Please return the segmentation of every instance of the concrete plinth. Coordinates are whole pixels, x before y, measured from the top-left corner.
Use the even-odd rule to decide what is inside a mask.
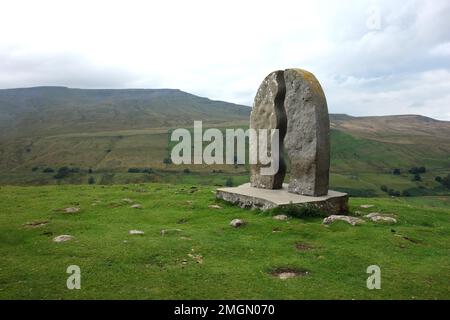
[[[216,192],[216,197],[238,205],[243,208],[251,208],[264,210],[287,205],[291,203],[295,205],[302,206],[308,205],[322,211],[328,212],[330,214],[340,214],[348,212],[348,194],[330,190],[327,195],[314,197],[290,193],[288,191],[288,184],[283,184],[283,189],[273,190],[256,188],[250,186],[250,182],[237,187],[218,188]]]

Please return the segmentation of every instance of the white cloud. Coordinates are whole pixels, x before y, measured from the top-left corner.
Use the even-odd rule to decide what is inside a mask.
[[[334,98],[335,105],[333,107],[332,111],[337,112],[344,112],[356,115],[410,114],[421,114],[431,116],[438,119],[450,120],[450,72],[447,70],[434,70],[412,75],[398,75],[368,79],[361,81],[352,78],[346,79],[338,83],[330,83],[330,91]]]
[[[277,1],[249,1],[233,0],[223,1],[191,0],[140,1],[134,0],[120,1],[2,0],[0,15],[0,87],[12,87],[54,84],[81,87],[166,87],[177,88],[200,95],[250,105],[258,86],[267,73],[273,70],[291,67],[302,67],[315,73],[324,86],[331,112],[344,112],[356,115],[412,113],[420,113],[441,119],[449,119],[449,100],[450,84],[447,77],[450,69],[449,53],[450,33],[450,3],[446,0],[390,1],[386,0],[316,1],[283,0]],[[381,30],[370,30],[367,26],[371,6],[379,7]]]
[[[450,42],[446,42],[438,45],[432,48],[429,52],[433,55],[441,56],[439,55],[446,56],[450,56]]]

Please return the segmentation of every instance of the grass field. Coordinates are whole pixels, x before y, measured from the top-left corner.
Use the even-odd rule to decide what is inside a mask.
[[[170,299],[439,299],[450,299],[450,197],[366,198],[350,198],[351,211],[395,213],[399,219],[396,225],[382,225],[371,222],[355,227],[339,222],[327,227],[321,224],[321,218],[274,220],[267,214],[218,203],[222,208],[214,209],[207,207],[216,203],[212,186],[187,184],[181,185],[152,183],[106,186],[69,185],[30,187],[0,186],[0,299]],[[376,264],[381,268],[381,290],[367,290],[366,285],[366,267]],[[66,285],[66,267],[77,264],[81,269],[81,290],[67,290]],[[296,268],[309,271],[307,275],[281,281],[269,273],[275,268]],[[237,230],[228,225],[233,218],[243,218],[249,223]],[[56,243],[51,240],[62,233],[76,237],[72,241]],[[142,209],[133,209],[123,198],[128,198],[141,205]],[[62,209],[76,206],[82,209],[77,213],[65,213]],[[128,235],[131,229],[143,230],[145,235]],[[37,227],[28,226],[24,224],[39,221],[48,223]],[[373,204],[371,209],[359,208],[363,204]],[[161,230],[168,230],[163,236]]]
[[[170,156],[170,150],[177,143],[169,141],[169,133],[167,129],[156,128],[145,130],[136,130],[79,134],[67,134],[37,138],[29,144],[29,151],[13,152],[18,145],[27,144],[21,140],[5,148],[0,159],[0,184],[31,185],[56,184],[86,184],[91,176],[96,184],[118,184],[151,182],[168,183],[187,183],[207,185],[223,185],[228,178],[232,178],[235,185],[248,181],[248,166],[218,165],[180,165],[166,164],[162,161]],[[435,177],[450,174],[448,152],[440,147],[429,148],[425,145],[398,144],[367,139],[333,129],[331,133],[331,188],[349,193],[354,196],[366,197],[383,196],[387,194],[379,189],[384,185],[401,193],[407,190],[412,196],[435,195],[449,195],[450,191],[435,181]],[[63,166],[79,168],[80,172],[59,180],[53,178],[55,173],[44,173],[44,168],[51,168],[56,171]],[[407,170],[415,166],[426,166],[427,172],[421,175],[422,181],[412,181],[412,176]],[[127,173],[128,168],[152,168],[153,174]],[[401,168],[402,175],[392,175],[393,168]],[[222,129],[230,126],[223,124]],[[188,175],[183,171],[189,169]]]

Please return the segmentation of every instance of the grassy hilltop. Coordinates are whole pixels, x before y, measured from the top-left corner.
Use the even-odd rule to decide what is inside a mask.
[[[167,162],[172,144],[168,143],[170,130],[181,127],[190,128],[195,120],[204,120],[204,127],[234,128],[247,126],[250,108],[199,97],[177,90],[87,90],[58,87],[0,90],[0,274],[0,299],[169,299],[313,299],[448,299],[450,287],[445,275],[450,274],[449,252],[450,248],[450,189],[440,180],[450,174],[450,123],[419,116],[353,117],[346,115],[331,115],[331,188],[350,192],[350,214],[361,217],[371,212],[393,213],[399,222],[390,226],[367,221],[362,225],[353,227],[340,221],[325,227],[320,217],[295,218],[284,221],[273,220],[269,213],[241,209],[215,200],[214,191],[217,185],[237,185],[248,181],[248,166],[176,166]],[[366,289],[367,267],[375,264],[382,268],[382,290]],[[81,266],[82,290],[68,290],[66,268],[73,264]],[[276,271],[298,271],[299,277],[283,280],[276,277]],[[245,219],[248,224],[237,229],[228,226],[233,218]],[[73,235],[72,241],[56,243],[51,239],[62,234]],[[129,230],[144,230],[144,235],[130,235]],[[69,207],[80,208],[76,213],[64,212]],[[142,208],[131,208],[136,203]]]
[[[449,197],[393,198],[351,198],[350,203],[352,213],[362,215],[373,211],[396,214],[398,221],[396,225],[386,225],[369,222],[355,227],[339,222],[327,227],[321,224],[322,218],[294,219],[277,221],[267,214],[233,207],[215,200],[212,187],[199,187],[151,183],[137,185],[83,186],[0,187],[0,299],[233,299],[448,299],[450,292],[450,286],[446,277],[450,272],[449,250],[450,246]],[[366,267],[376,264],[381,268],[381,290],[367,290],[366,285]],[[67,290],[66,284],[68,265],[78,265],[81,269],[81,290]],[[303,276],[282,280],[273,275],[274,271],[285,269],[304,271]],[[230,227],[229,222],[236,217],[248,221],[246,226],[236,229]],[[53,242],[52,238],[62,234],[74,235],[74,240],[60,243]],[[64,213],[63,208],[76,206],[82,209],[76,213]],[[131,229],[143,230],[145,235],[129,235]],[[141,209],[130,208],[132,203],[141,204]],[[368,209],[359,208],[365,203],[375,206]],[[222,208],[208,207],[217,204]]]

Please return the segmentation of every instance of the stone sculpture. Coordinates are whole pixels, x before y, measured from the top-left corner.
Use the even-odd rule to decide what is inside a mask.
[[[265,147],[261,147],[256,139],[250,139],[250,155],[258,154],[257,164],[251,164],[251,171],[250,182],[236,187],[219,188],[216,192],[216,197],[244,208],[254,208],[263,210],[294,205],[300,207],[306,206],[328,214],[341,215],[348,212],[348,194],[329,190],[330,142],[330,125],[326,99],[323,91],[318,81],[312,73],[301,69],[287,69],[272,72],[262,82],[255,97],[250,119],[250,131],[262,131],[258,129],[278,129],[279,157],[272,158],[272,163],[261,161],[258,147],[265,151]],[[290,179],[289,184],[283,182],[286,172],[285,161],[290,163]],[[279,161],[279,169],[272,174],[266,175],[265,168],[274,166]],[[267,144],[267,153],[272,154],[271,145]]]
[[[284,143],[291,165],[291,173],[288,191],[292,193],[313,196],[320,196],[328,194],[329,182],[330,150],[330,125],[326,99],[321,86],[313,74],[307,71],[299,69],[289,69],[284,71],[284,78],[286,85],[286,95],[284,103],[287,119],[287,131]]]
[[[291,173],[288,189],[290,193],[312,196],[320,196],[328,194],[329,181],[330,147],[329,119],[325,95],[318,81],[312,73],[301,69],[288,69],[283,71],[274,71],[265,78],[259,88],[255,98],[250,120],[250,128],[257,129],[279,129],[280,149],[280,163],[278,172],[273,175],[261,175],[260,170],[261,164],[252,165],[250,181],[252,187],[271,189],[281,189],[286,170],[284,158],[283,142],[291,167]]]
[[[282,188],[283,181],[285,176],[286,168],[283,156],[283,141],[285,136],[287,124],[284,106],[285,90],[283,71],[276,71],[269,74],[263,81],[259,88],[255,97],[250,119],[250,128],[257,129],[279,129],[279,165],[278,172],[273,175],[261,175],[261,163],[251,164],[251,171],[250,182],[252,187],[271,189],[278,189]],[[250,147],[252,152],[259,152],[255,144]],[[271,151],[269,142],[267,151]]]

